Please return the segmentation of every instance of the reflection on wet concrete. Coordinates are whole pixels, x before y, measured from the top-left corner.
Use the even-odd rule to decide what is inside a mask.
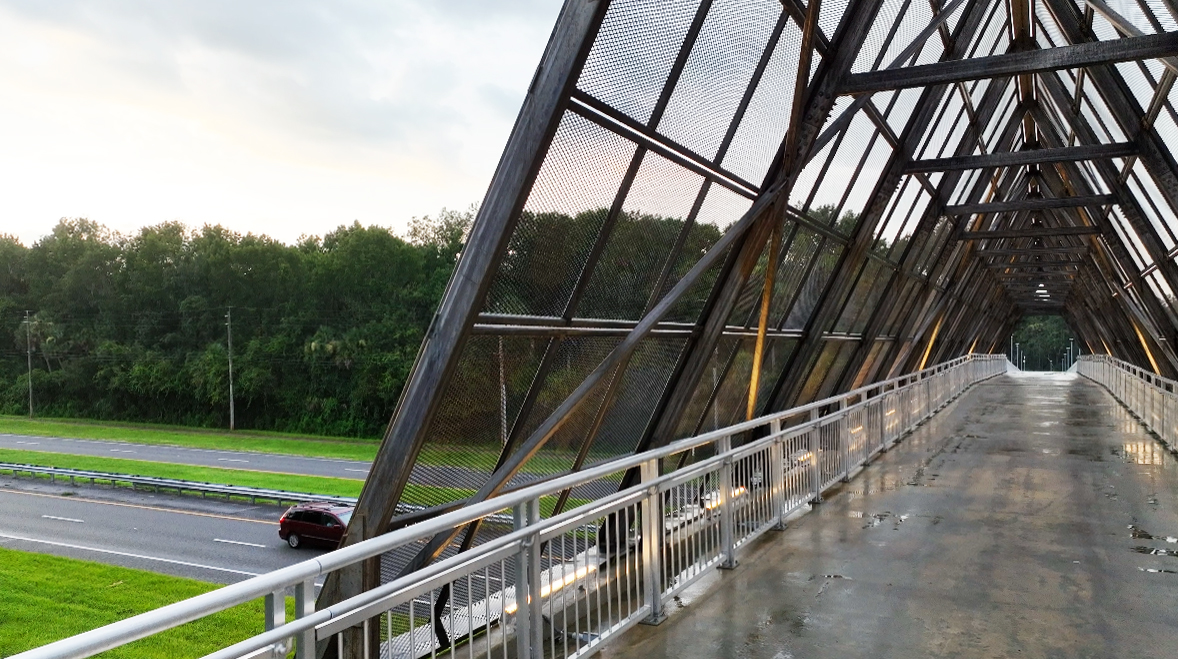
[[[741,557],[741,566],[682,594],[689,603],[658,627],[640,627],[604,650],[602,657],[653,659],[676,657],[1178,657],[1178,462],[1101,388],[1077,376],[1025,375],[999,378],[977,387],[807,514],[791,521],[787,531],[766,536]]]

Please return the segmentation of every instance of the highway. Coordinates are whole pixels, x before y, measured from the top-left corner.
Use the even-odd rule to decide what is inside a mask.
[[[370,468],[370,462],[262,453],[189,448],[110,441],[52,437],[29,436],[0,433],[0,448],[31,450],[44,452],[131,459],[155,462],[261,471],[297,475],[323,476],[364,480]]]
[[[278,537],[278,521],[282,508],[121,491],[79,490],[72,496],[62,496],[63,488],[40,484],[18,483],[6,478],[0,480],[0,504],[6,512],[0,519],[0,547],[59,555],[214,582],[231,583],[315,557],[322,551],[310,549],[292,550]]]

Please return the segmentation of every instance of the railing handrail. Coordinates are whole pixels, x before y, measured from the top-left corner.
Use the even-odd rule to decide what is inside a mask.
[[[881,394],[901,390],[970,362],[1006,360],[1003,354],[970,354],[938,365],[793,408],[671,443],[661,448],[617,458],[574,473],[528,485],[489,500],[468,505],[432,518],[293,565],[150,611],[16,655],[11,659],[59,659],[89,656],[259,598],[302,585],[322,575],[382,554],[420,539],[433,536],[553,493],[559,492],[702,446],[876,390]],[[828,414],[772,433],[748,445],[729,449],[710,459],[737,455],[778,440],[783,436],[802,433],[849,414],[872,399],[865,397],[858,402],[835,410]],[[318,625],[331,617],[327,609],[314,613],[315,623],[301,617],[280,627],[287,637],[308,624]],[[543,522],[554,523],[598,502],[594,501]],[[650,481],[626,490],[651,487]],[[672,478],[677,474],[670,471],[659,478]]]

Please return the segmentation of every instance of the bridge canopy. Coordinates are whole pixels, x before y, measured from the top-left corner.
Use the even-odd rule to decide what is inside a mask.
[[[1171,0],[725,0],[566,0],[454,275],[382,444],[349,532],[349,543],[519,485],[896,376],[973,351],[1000,351],[1021,317],[1062,314],[1087,352],[1111,354],[1172,377],[1178,374],[1177,164],[1178,116],[1173,86],[1178,68],[1178,9]],[[473,527],[424,548],[415,563],[384,566],[394,574],[478,539]],[[594,492],[567,492],[543,511],[549,515]]]

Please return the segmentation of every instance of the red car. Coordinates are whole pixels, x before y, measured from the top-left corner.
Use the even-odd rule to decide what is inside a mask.
[[[353,511],[352,507],[335,503],[315,502],[297,504],[286,511],[280,520],[279,536],[292,548],[298,548],[306,544],[317,544],[327,546],[333,549],[339,546]]]

